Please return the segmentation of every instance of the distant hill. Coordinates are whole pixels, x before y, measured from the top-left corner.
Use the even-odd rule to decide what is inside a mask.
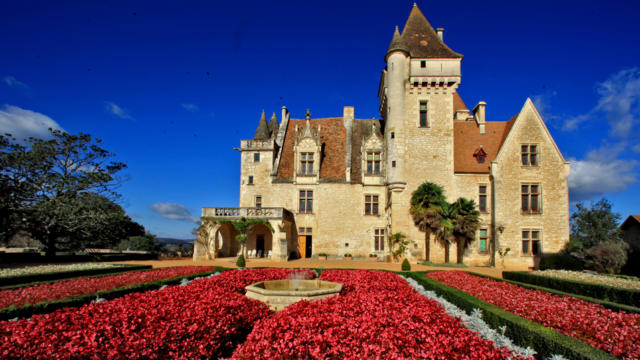
[[[177,245],[181,244],[186,245],[191,245],[194,243],[195,239],[185,239],[165,238],[157,237],[155,240],[156,243],[162,246],[171,245]]]

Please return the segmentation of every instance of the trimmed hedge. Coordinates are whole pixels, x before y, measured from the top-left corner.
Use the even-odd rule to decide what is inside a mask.
[[[554,269],[560,269],[569,270],[580,271],[584,269],[584,262],[574,257],[569,254],[561,253],[551,253],[547,254],[543,254],[540,260],[539,267],[541,270]]]
[[[12,253],[0,252],[0,263],[4,264],[15,263],[50,263],[54,262],[58,263],[79,262],[133,261],[148,260],[155,260],[159,258],[157,253],[144,254],[132,253],[89,253],[67,254],[60,254],[53,257],[48,257],[40,253]]]
[[[67,279],[79,277],[84,277],[98,275],[102,275],[118,273],[131,271],[152,269],[152,265],[138,265],[122,264],[107,268],[80,270],[64,271],[36,274],[30,274],[7,277],[0,278],[0,288],[9,286],[22,285],[29,285],[36,283]]]
[[[17,318],[29,317],[35,314],[42,314],[49,313],[62,308],[69,307],[78,307],[90,303],[98,297],[108,300],[123,296],[130,293],[141,292],[158,289],[164,285],[174,285],[179,283],[184,279],[192,279],[198,277],[207,276],[216,272],[226,270],[225,268],[215,267],[214,270],[208,272],[160,280],[109,290],[99,291],[95,293],[66,298],[47,302],[42,302],[32,305],[27,305],[19,307],[13,306],[6,308],[0,310],[0,320],[7,320]]]
[[[536,358],[544,359],[554,354],[559,354],[571,359],[616,359],[616,358],[583,342],[575,340],[554,330],[533,322],[489,304],[459,290],[447,286],[427,277],[422,273],[411,272],[402,275],[410,277],[419,282],[425,289],[434,291],[440,296],[467,312],[477,308],[483,311],[483,320],[490,326],[495,329],[506,325],[505,334],[517,344],[524,347],[529,346],[537,352]]]
[[[605,285],[555,278],[524,272],[514,272],[507,271],[503,272],[503,279],[516,281],[522,283],[530,284],[558,290],[571,294],[580,295],[597,299],[602,301],[626,305],[634,307],[640,307],[640,291],[636,290],[619,288]]]

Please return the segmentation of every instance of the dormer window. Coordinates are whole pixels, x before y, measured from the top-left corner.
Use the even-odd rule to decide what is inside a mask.
[[[381,153],[379,152],[367,152],[367,157],[366,164],[367,168],[366,174],[369,175],[379,175],[381,171]]]
[[[300,173],[303,175],[312,175],[313,173],[314,153],[301,153],[300,162]]]
[[[482,164],[484,164],[486,160],[487,155],[485,151],[484,151],[482,147],[480,147],[475,151],[473,155],[476,159],[477,163]]]

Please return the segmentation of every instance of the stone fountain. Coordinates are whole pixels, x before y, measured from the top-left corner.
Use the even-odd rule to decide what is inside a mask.
[[[301,300],[309,300],[309,301],[331,297],[339,293],[342,288],[342,284],[338,283],[320,280],[306,280],[291,278],[293,279],[265,281],[255,283],[245,287],[247,297],[261,301],[268,305],[271,309],[277,312],[281,310],[285,307]]]

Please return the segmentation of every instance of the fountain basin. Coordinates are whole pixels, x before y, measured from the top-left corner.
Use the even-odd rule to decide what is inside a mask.
[[[258,300],[263,302],[276,312],[281,310],[285,307],[301,300],[309,300],[309,301],[331,297],[339,293],[342,288],[342,284],[333,282],[318,280],[274,280],[259,282],[246,286],[246,297]]]

